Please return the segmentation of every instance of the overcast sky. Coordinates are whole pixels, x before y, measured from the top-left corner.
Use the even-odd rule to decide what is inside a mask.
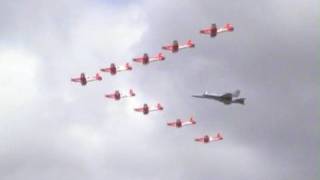
[[[319,177],[320,158],[319,154],[320,140],[319,126],[320,108],[319,52],[320,44],[319,24],[319,2],[315,0],[271,0],[258,2],[251,0],[238,1],[154,0],[123,1],[85,0],[58,0],[54,1],[26,0],[15,1],[0,0],[0,180],[71,180],[104,180],[108,179],[135,180],[145,179],[160,180],[166,179],[179,180],[213,179],[226,180],[315,179]],[[187,49],[175,54],[165,53],[166,60],[146,66],[134,64],[133,71],[115,75],[103,74],[103,81],[90,83],[85,87],[70,82],[70,78],[77,76],[82,72],[91,75],[112,62],[123,64],[144,53],[157,54],[162,46],[176,39],[181,43],[191,38],[197,46],[193,49]],[[193,99],[191,95],[208,91],[214,93],[232,92],[237,89],[241,89],[241,96],[247,98],[245,107],[236,104],[229,106],[211,100]],[[222,25],[231,22],[235,28],[235,32],[222,34],[214,38],[198,34],[199,30],[212,24]],[[138,94],[135,98],[114,102],[104,98],[104,94],[115,90],[126,91],[131,88]],[[145,116],[132,110],[144,103],[155,104],[160,102],[166,110]],[[178,129],[167,127],[165,123],[179,118],[186,119],[192,115],[196,118],[197,125]],[[225,140],[204,145],[194,142],[193,138],[206,134],[215,134],[221,132]]]

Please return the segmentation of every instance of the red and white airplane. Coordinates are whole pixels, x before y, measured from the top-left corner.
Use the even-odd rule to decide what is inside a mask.
[[[110,67],[104,68],[101,69],[102,72],[108,72],[112,75],[118,74],[117,73],[117,72],[126,71],[130,71],[132,70],[132,66],[128,63],[127,63],[123,66],[116,66],[113,62],[112,64],[111,62]]]
[[[179,49],[192,48],[196,47],[195,46],[195,44],[190,40],[188,40],[185,44],[181,45],[180,46],[177,40],[174,40],[171,45],[167,45],[162,47],[163,50],[167,50],[173,52],[171,53],[175,53],[179,51]]]
[[[205,136],[197,138],[196,137],[195,141],[206,144],[213,141],[218,141],[223,140],[223,138],[221,134],[219,133],[218,132],[216,136],[203,135]]]
[[[219,33],[226,32],[230,32],[234,31],[234,28],[232,24],[225,24],[224,27],[220,28],[217,28],[216,24],[211,24],[211,27],[200,30],[201,35],[202,34],[207,34],[211,36],[209,37],[214,37]]]
[[[172,127],[179,128],[183,127],[184,126],[191,125],[195,125],[196,123],[196,122],[192,116],[190,119],[185,121],[181,121],[181,119],[178,119],[174,122],[168,122],[167,125]]]
[[[117,101],[121,99],[122,98],[127,98],[132,97],[136,95],[131,88],[129,91],[129,94],[128,95],[124,94],[125,95],[120,94],[119,90],[116,90],[114,93],[110,94],[106,94],[105,97],[108,98],[113,99]]]
[[[161,61],[165,60],[165,58],[162,53],[158,53],[157,55],[153,57],[149,57],[147,53],[144,53],[142,57],[133,58],[134,63],[135,62],[142,63],[144,65],[146,65],[152,62]]]
[[[150,112],[157,111],[162,111],[164,108],[160,105],[162,104],[158,103],[155,108],[150,109],[150,107],[146,104],[142,105],[144,106],[140,108],[135,108],[134,111],[141,112],[145,115],[146,115]]]
[[[86,78],[85,73],[81,73],[80,76],[81,77],[75,78],[71,78],[71,81],[74,82],[80,83],[83,87],[84,86],[88,83],[87,82],[97,81],[101,81],[102,79],[102,77],[98,74],[100,73],[96,73],[96,75],[92,77],[87,77]]]

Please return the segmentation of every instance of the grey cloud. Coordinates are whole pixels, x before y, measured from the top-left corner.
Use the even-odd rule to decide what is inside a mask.
[[[319,176],[316,166],[320,159],[315,156],[320,143],[318,130],[319,104],[316,52],[319,45],[319,35],[316,28],[319,24],[316,17],[318,4],[315,0],[305,4],[297,1],[269,1],[258,3],[250,1],[234,2],[217,2],[207,1],[199,2],[190,0],[182,2],[176,1],[156,1],[138,2],[135,8],[143,10],[147,27],[142,39],[124,52],[103,51],[102,44],[87,45],[96,41],[81,41],[71,34],[73,28],[85,21],[79,17],[87,17],[86,22],[90,22],[91,15],[97,7],[99,12],[104,8],[108,9],[108,5],[100,7],[87,2],[72,2],[58,1],[58,5],[42,4],[38,2],[17,4],[3,2],[1,8],[8,18],[1,18],[0,23],[6,27],[1,32],[2,41],[5,45],[14,42],[23,44],[42,57],[39,84],[39,94],[31,105],[13,115],[8,115],[4,125],[9,129],[0,134],[8,138],[2,139],[0,154],[0,177],[10,180],[16,179],[179,179],[314,179]],[[144,52],[157,53],[162,45],[169,43],[174,39],[181,41],[191,39],[196,42],[196,48],[173,54],[166,53],[167,59],[163,62],[143,67],[136,64],[133,71],[110,78],[107,75],[102,83],[91,84],[85,88],[70,85],[68,80],[72,73],[83,71],[94,72],[102,63],[100,58],[105,56],[110,59],[119,56],[125,61]],[[204,90],[222,92],[241,88],[243,96],[248,98],[246,106],[225,106],[216,102],[192,99],[190,95]],[[137,89],[138,97],[127,102],[114,103],[108,102],[103,98],[104,92],[119,88],[123,89],[131,87]],[[213,39],[198,34],[199,29],[215,22],[219,25],[229,22],[235,24],[235,32],[224,34]],[[146,117],[133,112],[132,108],[145,102],[155,103],[160,101],[165,107],[165,112],[152,114]],[[198,122],[197,126],[177,130],[165,127],[165,122],[179,117],[186,118],[193,114]],[[194,136],[221,131],[225,137],[224,141],[203,146],[193,142]],[[116,12],[128,10],[119,6],[112,10]],[[112,14],[106,13],[97,17],[113,18]],[[90,28],[95,29],[102,20],[97,20]],[[77,48],[73,41],[81,42]],[[72,100],[68,102],[65,97],[71,96]],[[81,16],[82,12],[88,13],[88,16]]]

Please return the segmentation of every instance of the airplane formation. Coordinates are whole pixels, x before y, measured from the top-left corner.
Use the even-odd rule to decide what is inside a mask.
[[[214,100],[222,103],[226,105],[237,104],[245,105],[245,98],[238,98],[240,95],[240,90],[236,90],[235,92],[229,92],[222,94],[215,94],[209,93],[205,91],[203,94],[197,95],[192,95],[192,97],[196,98]],[[215,24],[211,24],[211,26],[200,30],[200,34],[208,35],[212,38],[216,37],[218,34],[226,32],[231,32],[235,30],[232,24],[226,24],[222,27],[218,28]],[[173,40],[171,44],[166,45],[162,46],[162,50],[168,51],[172,53],[178,53],[180,50],[185,49],[195,48],[195,43],[191,40],[189,40],[184,43],[180,44],[177,40]],[[153,56],[150,56],[146,53],[140,56],[133,58],[132,61],[143,65],[147,65],[151,63],[164,61],[166,58],[161,51],[159,53]],[[103,68],[99,70],[102,72],[108,73],[113,76],[120,72],[128,71],[132,71],[133,67],[129,62],[124,65],[116,65],[115,63],[111,63],[109,67]],[[121,92],[118,90],[105,94],[105,98],[117,101],[124,99],[135,97],[136,93],[131,89],[126,93]],[[86,86],[88,82],[98,81],[102,81],[102,76],[98,73],[94,76],[87,76],[82,72],[79,77],[71,78],[71,82],[79,83],[83,86]],[[167,126],[178,129],[187,126],[194,126],[197,124],[193,116],[186,120],[176,119],[175,121],[167,122]],[[159,103],[151,106],[145,103],[141,106],[133,109],[135,111],[147,115],[152,112],[163,111],[164,107]],[[214,135],[205,135],[195,138],[194,141],[204,144],[220,141],[224,139],[221,133],[219,132]]]

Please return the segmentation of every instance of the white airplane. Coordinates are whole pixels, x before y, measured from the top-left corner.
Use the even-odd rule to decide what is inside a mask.
[[[172,122],[168,122],[167,125],[172,127],[179,128],[184,127],[182,126],[195,125],[196,123],[196,122],[193,117],[190,117],[190,119],[185,121],[180,120],[182,119],[177,119],[177,120]]]
[[[222,135],[219,133],[218,132],[216,136],[205,135],[201,137],[200,137],[193,139],[197,142],[199,142],[205,144],[215,141],[220,141],[224,139]]]
[[[229,32],[235,31],[234,30],[234,29],[233,25],[228,23],[229,24],[225,24],[224,27],[218,28],[217,28],[216,24],[211,24],[211,27],[200,30],[201,35],[202,34],[206,34],[211,36],[209,37],[213,37],[217,36],[218,33]]]
[[[192,95],[192,97],[201,98],[211,99],[216,100],[225,104],[225,105],[229,105],[233,103],[236,103],[244,105],[245,103],[245,98],[237,98],[240,94],[240,90],[236,90],[235,92],[231,93],[227,93],[220,95],[214,94],[210,94],[207,92],[205,92],[201,95]]]
[[[173,53],[175,53],[179,51],[180,49],[193,48],[195,47],[195,44],[191,41],[193,40],[189,40],[184,44],[179,44],[177,40],[175,40],[171,43],[173,44],[166,45],[162,47],[163,50],[167,50]]]

